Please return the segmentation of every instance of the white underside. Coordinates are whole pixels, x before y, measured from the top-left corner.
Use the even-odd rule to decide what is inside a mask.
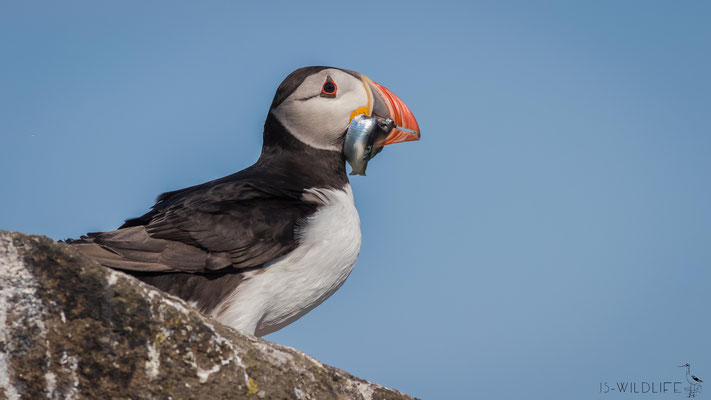
[[[246,279],[224,300],[212,311],[212,315],[225,324],[246,333],[262,336],[280,329],[299,318],[327,299],[343,284],[353,268],[360,250],[361,241],[360,220],[354,205],[351,187],[347,185],[343,190],[311,189],[305,192],[304,199],[324,204],[296,231],[300,245],[289,254],[273,261],[264,268],[246,273]]]

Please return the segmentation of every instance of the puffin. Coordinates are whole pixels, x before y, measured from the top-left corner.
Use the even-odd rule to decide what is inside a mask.
[[[149,211],[140,217],[128,219],[117,230],[91,233],[65,241],[102,265],[128,274],[163,291],[182,299],[203,313],[232,328],[251,335],[262,336],[276,331],[295,321],[323,302],[342,286],[354,267],[361,247],[360,222],[346,168],[347,153],[344,144],[349,125],[356,117],[378,118],[390,122],[393,129],[382,129],[375,133],[372,145],[379,151],[384,145],[419,140],[420,129],[411,111],[398,96],[361,73],[334,67],[312,66],[298,69],[289,74],[277,89],[265,120],[261,155],[253,165],[236,173],[201,184],[161,194]]]

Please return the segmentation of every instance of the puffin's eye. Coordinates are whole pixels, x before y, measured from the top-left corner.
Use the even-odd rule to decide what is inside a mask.
[[[330,76],[328,76],[325,82],[322,87],[322,89],[320,95],[322,97],[331,98],[335,98],[336,96],[337,90],[337,86]]]

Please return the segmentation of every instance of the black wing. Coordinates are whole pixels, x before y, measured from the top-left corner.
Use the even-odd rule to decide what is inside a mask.
[[[157,203],[150,212],[141,217],[129,220],[116,231],[93,234],[75,242],[84,252],[108,267],[136,271],[162,271],[207,272],[228,267],[241,268],[256,267],[288,253],[297,246],[296,230],[298,223],[314,212],[319,204],[303,200],[303,191],[297,188],[290,188],[286,181],[273,176],[241,176],[240,173],[212,182],[161,195]]]

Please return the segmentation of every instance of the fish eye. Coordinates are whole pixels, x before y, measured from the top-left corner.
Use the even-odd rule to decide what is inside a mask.
[[[322,87],[322,89],[320,95],[322,97],[331,98],[335,98],[336,96],[337,90],[337,86],[330,76],[327,76],[326,80]]]

